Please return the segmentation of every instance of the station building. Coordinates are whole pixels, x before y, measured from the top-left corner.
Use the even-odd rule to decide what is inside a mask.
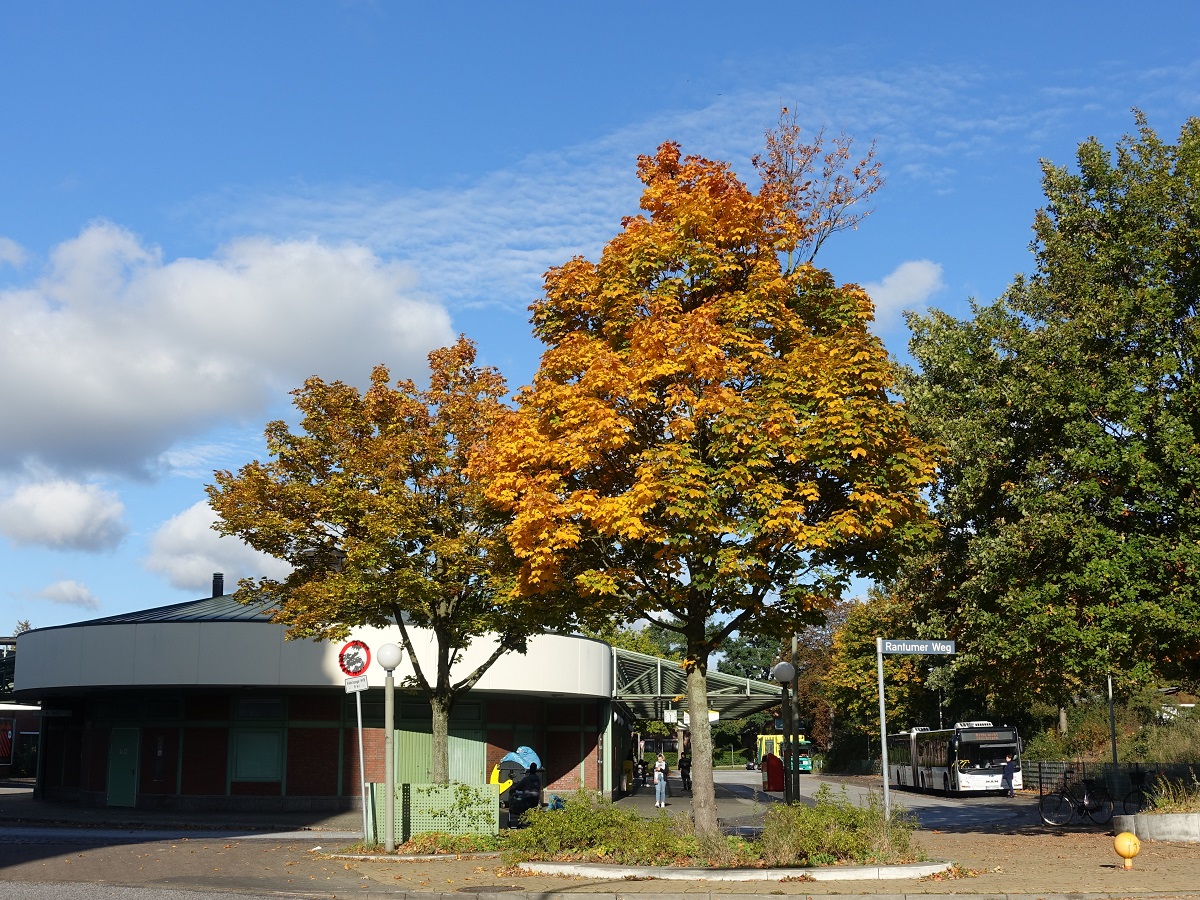
[[[343,643],[285,640],[285,627],[271,622],[266,607],[239,605],[214,584],[214,596],[196,601],[26,632],[19,637],[15,682],[15,698],[42,705],[36,795],[95,806],[191,809],[279,809],[325,811],[358,806],[361,782],[384,781],[384,671],[373,660],[366,671],[369,687],[360,694],[349,694],[339,658]],[[583,636],[548,633],[531,638],[526,654],[504,653],[454,708],[450,724],[450,776],[453,781],[482,784],[501,757],[520,746],[531,746],[541,757],[546,788],[562,792],[583,788],[618,797],[634,719],[663,717],[669,710],[686,711],[685,674],[677,663],[619,649]],[[413,666],[407,656],[396,670],[394,763],[397,783],[429,782],[432,745],[430,705],[413,685]],[[708,706],[722,717],[740,717],[779,703],[778,685],[710,672]],[[454,671],[460,678],[492,652],[496,642],[483,637],[470,644]],[[359,628],[350,635],[374,651],[386,643],[400,643],[395,629]],[[432,632],[408,630],[425,671],[435,662]],[[358,702],[362,707],[365,772],[359,766]]]

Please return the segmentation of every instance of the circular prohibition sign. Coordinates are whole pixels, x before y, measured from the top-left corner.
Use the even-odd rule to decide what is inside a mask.
[[[361,675],[367,671],[371,658],[370,648],[365,642],[358,640],[352,640],[344,645],[340,650],[338,659],[340,667],[347,676],[354,677]]]

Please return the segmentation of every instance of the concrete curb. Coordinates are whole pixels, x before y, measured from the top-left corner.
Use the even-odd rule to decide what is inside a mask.
[[[1132,900],[1198,900],[1200,894],[1165,891],[1122,891],[1118,892],[1044,893],[868,893],[804,894],[799,892],[781,895],[792,900],[816,900],[827,897],[831,900],[953,900]],[[750,894],[734,894],[699,891],[646,893],[578,890],[562,891],[523,891],[509,889],[492,891],[482,890],[470,892],[478,900],[576,900],[581,897],[591,900],[727,900],[754,896]],[[355,893],[335,892],[321,895],[340,900],[458,900],[464,900],[463,892],[373,891]],[[312,897],[311,893],[281,896]]]
[[[1142,840],[1200,843],[1200,813],[1168,814],[1146,813],[1133,815],[1118,815],[1113,817],[1112,825],[1114,833],[1129,832]]]
[[[613,879],[645,879],[736,882],[747,881],[830,881],[907,879],[924,877],[948,870],[954,863],[943,862],[882,866],[850,866],[722,869],[612,865],[608,864],[528,862],[519,864],[520,869],[536,874]]]

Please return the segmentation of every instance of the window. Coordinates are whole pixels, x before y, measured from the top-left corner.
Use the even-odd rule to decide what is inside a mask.
[[[233,770],[233,781],[282,781],[283,734],[279,729],[237,729],[233,736],[234,745],[233,750],[234,763]]]
[[[282,698],[238,698],[236,708],[236,718],[241,719],[264,720],[280,720],[284,718],[284,710]]]

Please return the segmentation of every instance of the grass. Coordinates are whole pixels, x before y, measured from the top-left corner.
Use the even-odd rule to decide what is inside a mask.
[[[1200,781],[1193,770],[1189,769],[1190,779],[1179,779],[1161,778],[1156,781],[1150,793],[1151,807],[1150,814],[1200,813]]]

